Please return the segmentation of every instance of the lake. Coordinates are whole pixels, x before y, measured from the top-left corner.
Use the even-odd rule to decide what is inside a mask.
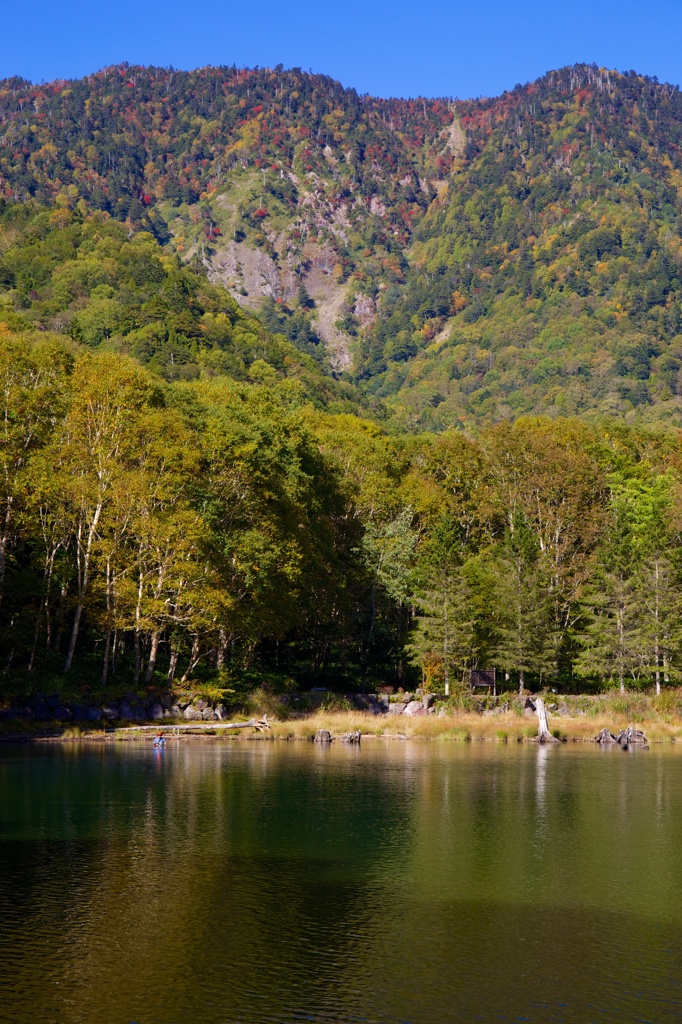
[[[673,747],[632,752],[578,745],[556,747],[372,740],[357,748],[299,743],[173,741],[159,754],[147,744],[0,746],[0,1021],[15,1024],[131,1024],[361,1024],[467,1024],[471,1022],[673,1022],[682,1017],[682,754]]]

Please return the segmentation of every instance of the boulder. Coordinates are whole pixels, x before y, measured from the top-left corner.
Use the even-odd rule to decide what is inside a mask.
[[[388,713],[396,715],[404,713],[406,708],[406,704],[399,702],[393,702],[389,704]]]
[[[202,720],[207,721],[216,721],[217,717],[214,710],[210,706],[206,706],[201,713]]]
[[[135,703],[130,706],[130,721],[141,722],[146,720],[146,712],[144,706],[140,703]]]
[[[7,711],[7,719],[12,720],[31,720],[33,717],[33,713],[31,708],[26,706],[12,706]]]
[[[53,713],[44,700],[36,700],[31,703],[32,717],[35,722],[47,722],[53,720]]]
[[[103,715],[106,720],[111,721],[118,719],[120,714],[120,710],[118,705],[112,702],[104,705],[102,708]]]
[[[163,719],[164,715],[164,707],[160,701],[153,701],[148,708],[148,718],[154,721]]]
[[[183,717],[188,721],[197,721],[201,720],[202,716],[201,711],[193,705],[190,704],[185,707],[185,709],[183,713]]]
[[[605,745],[616,744],[616,737],[611,733],[609,729],[603,728],[595,738],[595,742]]]
[[[319,730],[313,738],[313,742],[321,744],[329,744],[333,741],[330,732],[327,730]]]
[[[208,704],[204,699],[198,698],[193,702],[195,707],[200,711],[204,712],[203,711],[208,708]]]
[[[100,708],[92,706],[87,708],[87,721],[92,722],[97,722],[102,720],[103,716],[102,710]]]
[[[422,702],[424,707],[427,711],[434,705],[436,698],[434,694],[429,693],[424,695]]]
[[[361,733],[360,730],[345,734],[341,737],[341,742],[348,744],[359,745],[361,741]]]
[[[60,696],[57,694],[53,694],[44,699],[46,704],[50,710],[54,711],[58,708],[62,706],[62,702]]]
[[[86,706],[79,704],[74,704],[71,708],[73,721],[78,722],[84,722],[88,721],[88,709]]]
[[[422,716],[427,712],[423,705],[422,701],[412,700],[406,705],[404,714],[408,716]]]
[[[72,718],[72,710],[62,705],[55,707],[53,714],[56,721],[63,722],[70,721]]]
[[[131,705],[127,699],[122,699],[119,703],[119,714],[121,719],[127,720],[131,720]]]
[[[223,704],[217,704],[214,709],[216,718],[217,720],[221,721],[225,718],[227,714],[227,710]]]

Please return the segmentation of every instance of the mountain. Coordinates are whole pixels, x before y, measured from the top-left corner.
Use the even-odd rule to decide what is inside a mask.
[[[76,217],[98,215],[153,234],[166,251],[204,271],[212,283],[225,285],[239,305],[258,312],[262,323],[314,358],[324,343],[332,370],[386,403],[398,423],[415,430],[486,424],[525,413],[617,418],[680,426],[682,354],[682,96],[678,88],[635,74],[581,65],[558,70],[496,98],[467,101],[376,99],[300,70],[207,68],[189,73],[118,65],[79,81],[35,85],[16,78],[0,82],[0,190],[9,206],[31,202]],[[36,288],[21,291],[9,270],[4,271],[6,296],[19,309],[50,300]]]

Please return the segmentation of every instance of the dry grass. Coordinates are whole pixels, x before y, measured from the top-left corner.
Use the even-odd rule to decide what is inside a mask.
[[[383,715],[375,716],[361,712],[329,712],[321,711],[301,719],[272,722],[272,728],[268,736],[274,739],[311,739],[319,729],[327,729],[336,739],[346,733],[360,730],[365,737],[393,737],[447,741],[486,741],[502,743],[527,741],[537,735],[537,724],[534,718],[520,716],[512,712],[493,716],[485,716],[469,713],[412,717]],[[615,733],[633,723],[626,716],[613,714],[584,717],[566,717],[550,716],[549,727],[559,738],[571,741],[592,741],[602,728],[608,728]],[[636,723],[653,742],[671,742],[682,740],[682,721],[673,722],[645,721]]]

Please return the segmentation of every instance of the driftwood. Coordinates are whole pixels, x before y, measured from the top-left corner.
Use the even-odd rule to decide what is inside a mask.
[[[538,719],[538,734],[535,741],[540,744],[551,743],[556,743],[560,741],[550,733],[548,726],[546,710],[543,699],[538,697],[535,701],[535,709]]]
[[[125,727],[115,730],[119,732],[128,731],[146,731],[176,733],[183,731],[202,731],[231,730],[247,728],[254,728],[258,732],[271,729],[267,718],[267,714],[260,718],[253,718],[243,722],[224,723],[220,722],[195,722],[179,724],[170,724],[163,726],[159,724]]]

